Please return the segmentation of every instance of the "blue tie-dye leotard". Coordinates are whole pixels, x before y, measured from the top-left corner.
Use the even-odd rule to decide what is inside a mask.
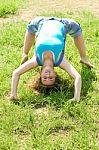
[[[64,54],[65,36],[64,38],[64,25],[60,22],[56,20],[48,20],[44,22],[39,31],[35,46],[35,49],[36,59],[39,65],[43,65],[43,55],[45,51],[51,51],[53,55],[54,61],[54,66],[58,66],[62,61]]]

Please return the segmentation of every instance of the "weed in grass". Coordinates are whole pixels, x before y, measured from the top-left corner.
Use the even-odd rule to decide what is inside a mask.
[[[20,9],[20,4],[22,7],[23,1],[21,0],[0,0],[0,17],[7,17],[7,15],[11,14],[15,14],[17,11],[19,7]]]

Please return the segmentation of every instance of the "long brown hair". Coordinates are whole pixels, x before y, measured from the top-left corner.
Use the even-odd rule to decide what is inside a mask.
[[[33,91],[37,94],[44,93],[49,93],[51,90],[58,91],[58,90],[66,88],[67,83],[66,80],[63,79],[56,73],[55,83],[54,84],[49,86],[47,84],[47,86],[42,84],[41,80],[40,71],[35,77],[28,82],[27,86]]]

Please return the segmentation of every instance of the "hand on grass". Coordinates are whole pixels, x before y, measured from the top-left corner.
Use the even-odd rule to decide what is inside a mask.
[[[11,95],[9,95],[5,96],[5,98],[6,100],[14,102],[15,101],[19,99],[15,96]]]
[[[79,100],[78,100],[73,97],[73,98],[68,101],[70,102],[79,102]]]
[[[9,98],[10,101],[14,101],[17,100],[17,97],[11,95]]]

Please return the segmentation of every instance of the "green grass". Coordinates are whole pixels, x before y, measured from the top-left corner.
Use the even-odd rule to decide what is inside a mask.
[[[32,70],[25,74],[21,77],[20,82],[18,89],[18,94],[20,98],[19,103],[9,103],[5,97],[7,95],[10,93],[11,81],[11,77],[13,70],[19,66],[20,62],[23,43],[23,38],[25,33],[27,22],[13,22],[5,24],[0,24],[0,34],[1,32],[0,41],[0,150],[64,150],[98,150],[99,146],[98,140],[99,138],[99,76],[98,72],[99,68],[99,32],[98,28],[99,20],[89,13],[80,13],[78,17],[75,17],[76,20],[80,22],[82,26],[86,44],[87,48],[87,53],[90,59],[94,65],[94,69],[90,70],[86,67],[79,63],[79,56],[77,51],[72,42],[72,39],[68,35],[67,42],[66,55],[69,60],[74,66],[82,76],[83,85],[82,86],[81,100],[78,104],[77,102],[71,104],[68,100],[73,97],[73,80],[63,71],[57,68],[56,70],[63,78],[67,80],[67,84],[65,89],[61,89],[61,91],[56,92],[52,91],[47,95],[35,95],[25,84],[39,71],[36,69]],[[58,17],[69,17],[74,18],[73,14],[66,14],[57,13]],[[31,49],[29,56],[31,59],[33,50]],[[49,14],[51,15],[56,15],[56,14]]]
[[[0,17],[7,17],[7,15],[11,14],[15,14],[20,7],[21,6],[22,8],[22,6],[26,0],[23,2],[23,0],[0,0]]]

